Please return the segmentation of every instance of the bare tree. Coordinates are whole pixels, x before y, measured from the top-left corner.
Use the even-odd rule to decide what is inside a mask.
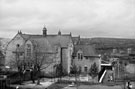
[[[53,58],[50,58],[50,56],[52,56],[52,54],[55,54],[51,52],[40,52],[40,50],[37,50],[35,51],[35,56],[33,61],[34,61],[34,69],[33,70],[37,73],[37,76],[38,76],[37,84],[40,84],[40,75],[41,75],[41,72],[44,69],[44,70],[54,63]],[[51,61],[49,61],[50,59]],[[49,62],[48,61],[49,61]]]
[[[60,78],[59,79],[60,81],[63,74],[62,68],[62,64],[57,64],[54,66],[56,69],[56,76]]]
[[[13,60],[10,60],[10,66],[18,71],[20,82],[21,85],[23,78],[22,77],[24,69],[23,66],[24,62],[23,64],[23,59],[20,58],[20,55],[23,53],[21,52],[16,49],[17,50],[12,53],[15,53],[15,57],[11,59]]]
[[[40,78],[41,72],[44,68],[44,70],[50,66],[50,65],[54,63],[53,58],[49,58],[54,54],[55,56],[55,52],[43,52],[40,50],[38,49],[41,49],[37,46],[31,54],[33,55],[25,56],[24,54],[22,58],[20,58],[20,55],[23,53],[19,51],[17,47],[16,51],[12,52],[15,54],[15,58],[11,58],[14,59],[9,63],[13,66],[14,66],[15,69],[16,67],[20,76],[20,82],[21,80],[20,85],[22,81],[21,77],[22,79],[23,72],[27,69],[31,71],[30,76],[31,76],[31,80],[32,80],[34,84],[35,82],[35,74],[36,74],[38,78],[37,80],[37,84],[40,84]],[[50,60],[52,61],[47,61]]]

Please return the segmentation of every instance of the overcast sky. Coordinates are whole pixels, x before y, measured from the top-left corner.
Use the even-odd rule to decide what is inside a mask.
[[[40,34],[42,33],[42,29],[44,25],[47,27],[48,31],[49,34],[53,34],[58,32],[60,28],[62,33],[68,33],[72,32],[73,35],[80,35],[83,37],[118,37],[131,38],[135,38],[135,0],[0,0],[0,37],[11,37],[11,38],[16,35],[17,31],[20,30],[24,33]]]

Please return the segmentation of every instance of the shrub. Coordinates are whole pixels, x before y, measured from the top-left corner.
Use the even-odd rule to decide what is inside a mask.
[[[92,64],[89,70],[89,75],[93,78],[95,78],[98,74],[98,68],[95,62],[94,64]]]

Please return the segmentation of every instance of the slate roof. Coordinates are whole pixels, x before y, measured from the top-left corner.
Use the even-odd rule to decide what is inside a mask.
[[[77,45],[74,47],[74,51],[73,56],[76,56],[77,52],[80,50],[83,52],[83,56],[97,56],[96,52],[93,46],[89,45]]]
[[[54,51],[52,47],[51,46],[51,45],[47,39],[43,37],[38,37],[40,38],[32,38],[28,39],[34,44],[32,45],[36,45],[38,50],[40,50],[40,52],[53,52]]]
[[[37,38],[44,37],[42,35],[38,35],[26,34],[21,34],[22,37],[26,40],[28,40],[30,38]]]
[[[59,45],[61,47],[67,47],[70,42],[71,40],[72,42],[71,36],[69,35],[58,35],[54,36],[48,36],[46,37],[48,41],[49,41],[52,46]]]
[[[47,52],[45,51],[49,52],[53,52],[57,49],[55,48],[59,46],[62,47],[67,47],[68,45],[72,40],[71,35],[70,34],[66,34],[56,35],[58,34],[54,35],[48,35],[44,37],[43,35],[37,35],[25,34],[21,34],[21,35],[26,41],[29,40],[35,45],[38,45],[40,51],[43,52]]]

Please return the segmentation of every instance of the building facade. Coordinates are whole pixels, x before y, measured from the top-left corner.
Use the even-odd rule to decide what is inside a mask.
[[[101,69],[101,59],[99,55],[95,53],[95,52],[94,48],[90,45],[77,45],[74,47],[73,60],[73,65],[76,65],[81,71],[81,73],[87,73],[85,74],[89,73],[89,71],[91,67],[95,62],[96,64],[98,69],[98,73]]]
[[[32,62],[35,60],[42,64],[42,69],[47,73],[55,72],[54,71],[54,66],[57,64],[62,64],[63,72],[67,74],[70,72],[70,68],[72,55],[73,51],[73,45],[72,38],[71,34],[61,34],[60,30],[58,33],[59,34],[50,35],[52,34],[47,34],[47,30],[44,26],[43,30],[43,34],[42,35],[24,34],[20,31],[19,31],[13,39],[9,42],[7,46],[6,51],[5,65],[10,67],[11,69],[15,69],[15,61],[19,60],[23,60],[21,61],[25,62],[27,61],[29,66],[32,66],[33,64]]]

